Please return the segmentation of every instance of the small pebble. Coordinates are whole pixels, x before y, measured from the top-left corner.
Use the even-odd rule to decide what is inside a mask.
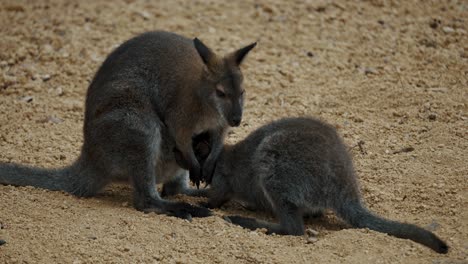
[[[6,244],[6,241],[1,239],[0,240],[0,246]]]
[[[453,33],[455,30],[451,27],[445,26],[447,27],[444,27],[442,28],[443,32],[448,33]]]
[[[306,230],[306,234],[309,236],[313,236],[315,237],[319,235],[319,232],[313,229],[309,228],[307,229]]]
[[[306,241],[307,244],[312,244],[318,241],[318,238],[314,237],[308,237]]]
[[[26,102],[28,103],[33,101],[33,97],[31,96],[25,96],[21,98],[20,97],[20,101]]]
[[[52,116],[48,116],[45,120],[45,122],[48,122],[56,124],[63,123],[61,122],[65,121],[57,117]]]
[[[376,69],[372,67],[366,67],[364,71],[364,72],[366,75],[371,74],[376,74],[378,73]]]
[[[436,29],[441,23],[442,22],[438,19],[432,19],[429,24],[430,27],[434,29]]]
[[[62,87],[57,87],[55,90],[55,94],[59,96],[63,95],[64,93]]]
[[[50,80],[51,76],[49,74],[45,74],[41,76],[41,79],[44,81],[46,81]]]
[[[137,14],[143,18],[145,20],[149,20],[151,18],[151,14],[149,12],[145,11],[137,11],[136,14]]]

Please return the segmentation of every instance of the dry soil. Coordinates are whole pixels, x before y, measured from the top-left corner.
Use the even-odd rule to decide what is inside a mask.
[[[87,87],[99,65],[110,51],[127,39],[141,32],[158,29],[173,31],[191,37],[198,37],[218,52],[227,52],[256,40],[258,44],[243,66],[247,96],[242,126],[231,131],[228,142],[236,142],[260,125],[283,116],[313,115],[334,124],[350,147],[360,179],[364,200],[373,211],[391,219],[414,223],[432,230],[452,246],[448,255],[440,255],[416,243],[367,230],[348,229],[330,213],[323,219],[308,221],[307,226],[319,231],[318,242],[308,244],[304,237],[268,236],[259,231],[251,232],[227,223],[219,216],[236,213],[264,218],[269,216],[247,212],[233,202],[216,211],[216,216],[190,222],[162,215],[144,214],[132,208],[131,187],[124,185],[112,185],[96,198],[80,199],[67,194],[25,187],[0,186],[0,238],[8,242],[0,248],[0,262],[7,263],[292,263],[468,263],[468,114],[468,1],[407,1],[387,0],[355,1],[143,1],[63,0],[25,1],[1,0],[0,8],[0,162],[15,162],[44,167],[56,167],[68,165],[78,156],[82,142],[83,104]],[[175,198],[195,203],[199,200],[180,196]]]

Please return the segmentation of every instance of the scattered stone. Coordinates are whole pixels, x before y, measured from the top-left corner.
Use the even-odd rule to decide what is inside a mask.
[[[63,122],[63,119],[53,116],[49,116],[46,118],[46,122],[54,123],[55,124],[59,124]]]
[[[319,235],[319,232],[313,229],[309,228],[308,228],[305,230],[307,235],[309,236],[313,236],[315,237]]]
[[[437,42],[433,40],[427,39],[423,39],[419,41],[419,44],[426,47],[433,48],[437,48]]]
[[[313,229],[309,228],[308,227],[305,231],[306,237],[306,242],[307,244],[311,244],[317,242],[318,240],[317,236],[319,235],[319,232]]]
[[[31,96],[25,96],[23,97],[22,98],[21,96],[20,101],[26,102],[28,103],[33,101],[33,97]]]
[[[320,6],[316,8],[316,11],[319,12],[325,12],[326,11],[326,7],[324,6]]]
[[[4,245],[5,243],[6,245],[6,241],[1,239],[0,240],[0,246]]]
[[[315,56],[314,53],[313,53],[310,51],[309,51],[306,53],[308,57],[314,57]]]
[[[267,13],[272,14],[274,13],[274,11],[273,7],[266,5],[262,5],[261,7],[263,11]]]
[[[409,146],[411,147],[406,147],[399,150],[394,151],[393,154],[397,154],[406,152],[410,152],[414,151],[414,147]]]
[[[151,14],[149,12],[145,11],[135,11],[136,14],[140,16],[145,20],[149,20],[151,18]]]
[[[45,74],[41,76],[41,78],[44,82],[50,80],[51,76],[52,75],[46,74]]]
[[[437,19],[432,19],[429,24],[430,27],[434,29],[435,29],[441,24],[441,20]]]
[[[428,119],[432,121],[436,120],[437,116],[435,113],[431,113],[432,114],[429,114],[428,118],[430,118]]]
[[[64,94],[63,89],[60,85],[59,88],[58,86],[55,90],[55,92],[58,96],[62,96]]]
[[[56,124],[62,123],[64,120],[54,116],[48,116],[43,120],[40,122],[44,123],[48,123],[48,122]]]
[[[375,68],[371,67],[367,67],[364,69],[364,73],[367,75],[370,74],[377,74],[378,72]]]
[[[443,27],[442,30],[443,32],[448,33],[452,33],[456,31],[451,27],[445,26],[447,27]]]
[[[361,123],[365,121],[360,117],[356,116],[354,116],[350,118],[352,119],[352,120],[357,123]]]
[[[316,237],[308,237],[306,241],[307,244],[312,244],[318,241],[318,238]]]
[[[126,246],[122,248],[122,251],[127,252],[131,251],[129,250],[131,249],[127,246]]]

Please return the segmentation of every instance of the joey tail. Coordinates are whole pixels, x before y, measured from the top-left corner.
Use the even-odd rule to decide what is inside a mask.
[[[449,248],[447,244],[431,232],[415,225],[385,219],[372,213],[358,202],[353,202],[345,204],[336,210],[338,215],[353,227],[358,228],[366,228],[400,238],[412,240],[428,247],[439,253],[446,254]]]
[[[64,191],[80,197],[85,197],[94,195],[103,186],[97,182],[97,178],[92,176],[90,170],[82,167],[80,160],[71,165],[63,168],[47,169],[12,163],[0,163],[0,184],[18,186],[29,186],[56,191]]]

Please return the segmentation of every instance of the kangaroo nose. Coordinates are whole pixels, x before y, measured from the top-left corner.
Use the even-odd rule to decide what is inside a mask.
[[[237,116],[233,117],[231,121],[231,125],[236,127],[240,125],[241,121],[241,116]]]

